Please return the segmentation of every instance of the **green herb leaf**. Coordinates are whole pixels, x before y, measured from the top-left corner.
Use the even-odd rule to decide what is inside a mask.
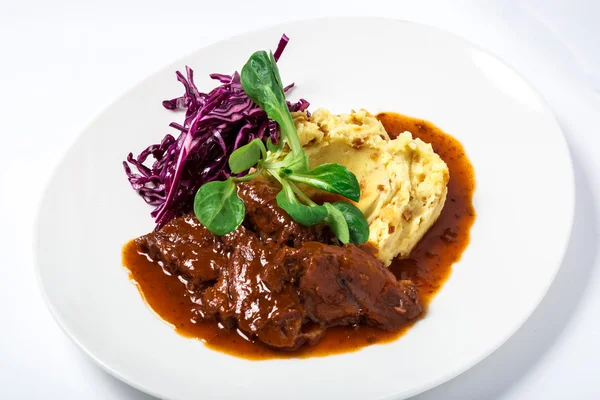
[[[287,168],[281,168],[280,171],[281,175],[283,178],[287,178],[289,175],[293,174],[293,171],[291,169]]]
[[[256,51],[250,58],[242,69],[241,78],[243,88],[249,98],[261,107],[267,114],[269,118],[284,126],[285,112],[289,113],[285,99],[285,95],[279,81],[277,66],[265,51]]]
[[[333,232],[341,242],[345,244],[349,243],[350,239],[349,227],[343,213],[340,210],[329,203],[323,203],[324,207],[326,208],[328,213],[326,219],[326,220]]]
[[[232,173],[237,174],[247,170],[254,166],[261,159],[261,155],[266,157],[266,150],[262,141],[263,140],[256,138],[249,143],[235,150],[230,156],[228,162]]]
[[[282,180],[283,185],[282,189],[276,197],[277,204],[284,210],[297,222],[306,226],[310,226],[318,223],[322,221],[326,218],[328,213],[326,208],[322,206],[308,206],[301,203],[296,196],[288,183]]]
[[[273,73],[276,80],[281,90],[284,94],[284,98],[285,97],[284,86],[283,86],[278,66],[274,58],[274,54],[270,51],[269,53],[269,57],[270,63],[273,69]]]
[[[196,194],[194,202],[194,212],[201,224],[214,234],[219,236],[227,234],[235,230],[242,223],[245,213],[245,206],[241,199],[237,196],[236,187],[231,178],[224,181],[213,181],[202,186],[200,188]]]
[[[299,158],[298,162],[294,163],[293,169],[299,171],[308,171],[308,162],[301,146],[297,132],[286,102],[285,95],[278,68],[272,54],[268,54],[264,51],[257,51],[250,58],[242,69],[241,78],[242,86],[248,97],[262,108],[267,114],[269,118],[277,122],[280,128],[280,140],[287,141],[294,156]]]
[[[354,201],[359,201],[360,195],[360,187],[356,177],[353,173],[344,166],[333,163],[319,165],[309,172],[301,173],[295,173],[289,176],[289,179],[295,182],[307,184],[329,192],[341,195]]]
[[[332,205],[342,213],[348,227],[350,236],[350,242],[357,244],[365,243],[369,237],[369,226],[365,217],[361,211],[351,203],[345,202],[337,202]]]
[[[268,138],[267,141],[267,145],[266,143],[267,148],[271,153],[275,153],[281,149],[281,140],[277,145],[272,142],[271,138]]]
[[[288,159],[286,164],[286,168],[295,172],[302,173],[306,173],[309,169],[308,164],[309,166],[308,159],[306,155],[303,150],[302,153],[295,155],[292,152],[288,155],[293,156]]]

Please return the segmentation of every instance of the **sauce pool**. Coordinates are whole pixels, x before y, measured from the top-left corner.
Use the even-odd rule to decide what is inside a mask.
[[[428,304],[449,276],[454,262],[459,260],[469,241],[469,232],[475,218],[472,200],[475,184],[474,172],[462,146],[458,141],[429,122],[395,113],[381,113],[376,115],[392,138],[405,131],[410,131],[415,137],[432,144],[433,149],[448,165],[450,177],[446,202],[439,218],[413,250],[408,258],[394,260],[390,269],[398,279],[411,279],[417,287],[424,308]],[[137,286],[145,301],[157,315],[172,326],[182,336],[199,339],[208,347],[229,354],[248,359],[259,359],[324,356],[332,354],[354,351],[371,344],[388,342],[397,339],[413,324],[408,325],[397,331],[390,332],[367,326],[329,328],[318,343],[312,346],[305,345],[291,353],[272,349],[245,336],[242,332],[223,330],[217,322],[194,322],[193,304],[183,282],[140,253],[132,240],[123,248],[123,264],[129,270],[131,279]]]
[[[390,268],[398,279],[410,279],[417,285],[423,304],[427,305],[449,276],[453,264],[459,260],[470,239],[470,229],[475,219],[475,211],[471,200],[475,189],[475,177],[473,168],[460,142],[450,135],[446,134],[430,122],[393,113],[379,113],[378,117],[392,138],[405,131],[411,132],[413,136],[431,144],[434,150],[447,164],[450,174],[447,197],[444,207],[438,219],[413,250],[408,258],[394,260]]]

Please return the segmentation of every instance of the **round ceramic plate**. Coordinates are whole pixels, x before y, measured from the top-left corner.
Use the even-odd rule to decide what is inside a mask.
[[[468,369],[498,347],[514,333],[537,306],[558,270],[571,229],[574,194],[572,166],[564,137],[548,106],[517,73],[493,56],[470,43],[445,32],[418,24],[382,19],[339,19],[304,20],[230,38],[195,52],[140,83],[103,112],[81,135],[55,172],[41,204],[36,235],[37,274],[50,309],[63,329],[84,351],[110,373],[141,390],[165,399],[231,398],[290,399],[322,398],[369,399],[405,398],[439,384]],[[239,70],[254,50],[274,48],[284,31],[291,40],[279,64],[283,80],[297,85],[290,97],[306,97],[314,107],[325,107],[337,113],[365,107],[372,112],[393,111],[426,119],[460,139],[475,169],[477,184],[474,201],[478,216],[471,232],[471,243],[445,285],[432,302],[427,316],[396,342],[368,347],[356,352],[319,358],[248,361],[207,349],[200,341],[179,336],[147,307],[121,264],[121,248],[128,240],[153,230],[149,207],[132,191],[120,164],[130,151],[137,152],[162,138],[170,121],[180,117],[162,108],[161,100],[178,96],[182,90],[173,73],[187,65],[194,67],[197,85],[205,91],[215,86],[208,73]]]

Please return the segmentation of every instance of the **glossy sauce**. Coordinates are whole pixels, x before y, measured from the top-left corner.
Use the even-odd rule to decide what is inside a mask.
[[[408,259],[395,259],[390,269],[400,279],[411,279],[417,285],[422,302],[425,307],[441,287],[450,274],[452,264],[459,260],[469,241],[469,230],[475,219],[475,212],[471,202],[475,186],[474,172],[461,144],[455,139],[428,122],[394,113],[380,113],[378,117],[392,138],[403,131],[410,131],[414,136],[432,144],[434,150],[447,163],[450,173],[447,200],[438,220],[414,249]],[[310,346],[306,345],[292,352],[271,349],[260,343],[250,340],[241,332],[222,329],[216,322],[194,322],[193,304],[183,283],[138,252],[134,241],[127,243],[123,251],[123,264],[129,269],[131,278],[148,304],[158,316],[171,325],[183,336],[197,338],[213,349],[247,359],[257,359],[322,356],[357,350],[367,345],[395,340],[411,326],[406,326],[398,331],[390,332],[367,326],[329,328],[316,345]]]
[[[394,260],[390,268],[398,279],[410,279],[418,286],[421,299],[426,306],[449,276],[453,264],[459,260],[470,239],[470,229],[475,219],[475,211],[471,200],[475,189],[475,177],[473,168],[467,157],[464,149],[458,140],[442,131],[430,122],[393,113],[382,113],[377,116],[392,137],[405,131],[411,132],[413,136],[431,144],[434,150],[447,164],[450,174],[447,197],[444,207],[437,221],[412,251],[409,258]]]

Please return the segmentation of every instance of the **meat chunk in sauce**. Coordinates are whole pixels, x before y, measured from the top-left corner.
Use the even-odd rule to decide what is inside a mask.
[[[368,246],[339,245],[326,226],[305,227],[294,222],[274,201],[279,189],[266,182],[257,181],[239,185],[238,192],[245,204],[247,212],[244,223],[236,231],[222,237],[215,237],[191,215],[172,220],[160,230],[136,239],[137,247],[171,273],[180,275],[190,292],[198,320],[215,320],[229,329],[239,329],[247,335],[275,348],[293,350],[306,343],[315,343],[328,327],[364,323],[388,330],[398,329],[421,312],[416,289],[410,281],[397,281],[374,255],[374,249]]]
[[[299,291],[305,309],[311,319],[327,326],[342,325],[349,325],[365,322],[370,325],[389,330],[396,329],[421,313],[421,309],[418,305],[418,293],[410,281],[398,281],[382,264],[375,256],[369,247],[348,245],[341,247],[330,246],[315,242],[307,242],[298,250],[303,255],[303,274],[300,280]]]
[[[181,274],[192,280],[196,279],[200,282],[215,280],[219,277],[220,267],[226,263],[226,256],[223,245],[219,239],[202,226],[194,216],[188,214],[178,219],[176,223],[167,224],[158,232],[147,235],[136,240],[142,245],[150,258],[161,263],[168,272]]]
[[[264,243],[274,242],[278,245],[286,245],[297,247],[302,243],[308,241],[318,241],[332,243],[337,243],[337,239],[330,233],[325,225],[320,225],[309,227],[302,226],[296,222],[283,210],[276,204],[276,196],[281,188],[263,180],[256,180],[251,182],[238,184],[238,194],[245,204],[246,210],[244,225],[254,232]]]

